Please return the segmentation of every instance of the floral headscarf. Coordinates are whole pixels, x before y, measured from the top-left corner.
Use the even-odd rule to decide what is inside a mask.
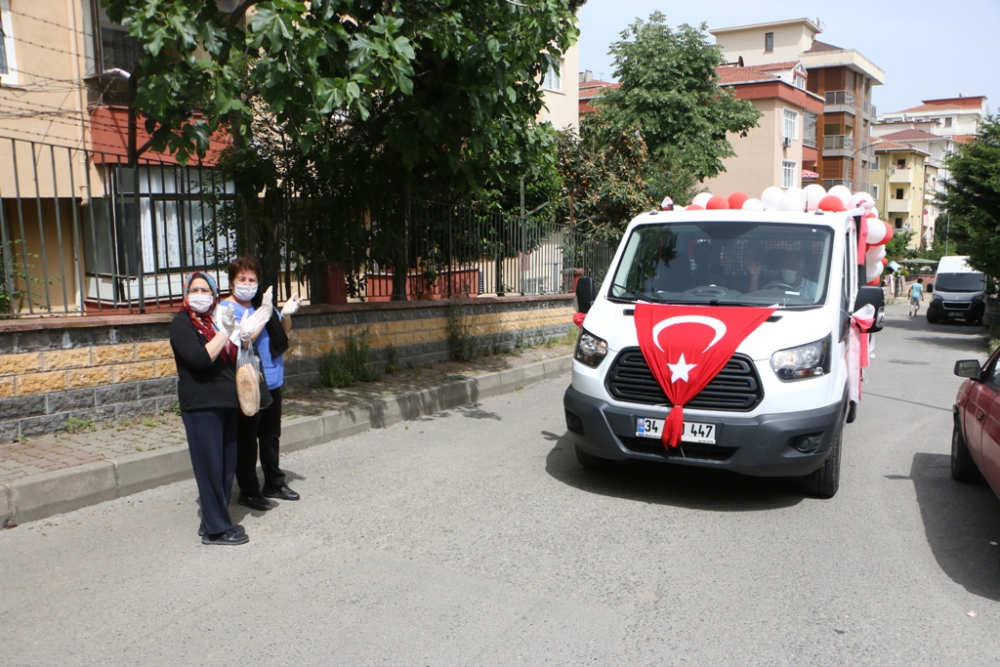
[[[216,282],[209,274],[195,270],[188,276],[184,289],[184,301],[182,310],[187,312],[195,328],[210,342],[218,332],[215,327],[212,318],[212,314],[219,302],[219,294]],[[187,301],[191,284],[195,278],[202,278],[207,282],[212,292],[213,300],[211,307],[203,314],[196,313]],[[224,360],[235,363],[237,352],[236,348],[231,342],[227,342],[220,354]]]

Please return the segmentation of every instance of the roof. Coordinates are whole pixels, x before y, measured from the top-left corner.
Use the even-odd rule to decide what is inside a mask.
[[[582,101],[590,100],[600,95],[603,90],[608,89],[616,89],[620,88],[621,84],[617,82],[609,82],[598,80],[592,80],[579,84],[579,100]]]
[[[922,130],[911,129],[907,129],[896,132],[883,135],[880,137],[886,141],[909,141],[932,140],[950,139],[952,137],[947,137],[926,132]]]
[[[809,19],[805,18],[799,18],[789,20],[770,22],[723,28],[710,29],[708,32],[713,35],[732,32],[752,30],[757,30],[765,28],[773,28],[785,25],[797,25],[802,24],[807,26],[815,33],[821,33],[822,29],[815,23]]]
[[[901,143],[892,141],[888,141],[883,139],[873,146],[876,152],[903,151],[911,151],[915,153],[919,153],[924,155],[929,156],[927,152],[916,148],[910,144]]]
[[[779,76],[771,72],[793,71],[800,61],[793,61],[746,66],[722,66],[715,68],[720,78],[720,85],[739,83],[781,80]]]
[[[843,48],[817,40],[814,40],[810,49],[804,53],[813,53],[825,51],[838,51],[845,50]]]
[[[981,109],[987,97],[983,96],[979,96],[963,97],[935,99],[931,100],[923,100],[921,105],[894,112],[890,114],[924,112],[939,112],[949,110],[972,109]]]

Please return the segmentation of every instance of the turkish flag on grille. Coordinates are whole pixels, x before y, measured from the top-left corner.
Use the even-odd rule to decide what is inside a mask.
[[[683,430],[683,406],[694,397],[723,369],[744,339],[773,314],[775,308],[767,308],[661,305],[662,304],[636,303],[634,318],[641,351],[646,362],[674,407],[665,421],[662,438],[666,447],[679,445]]]

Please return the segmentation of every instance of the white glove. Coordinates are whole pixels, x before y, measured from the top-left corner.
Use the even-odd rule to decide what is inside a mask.
[[[248,311],[244,311],[243,315],[240,321],[239,332],[241,340],[247,341],[250,340],[252,334],[256,328],[254,318],[248,316]]]
[[[268,287],[263,296],[260,308],[256,309],[254,316],[257,326],[260,326],[267,323],[270,319],[273,312],[273,299],[272,288]]]
[[[292,315],[297,312],[301,304],[301,299],[296,291],[289,299],[288,299],[282,308],[281,313],[283,317],[286,317]]]
[[[227,338],[230,338],[236,326],[235,312],[231,304],[224,307],[221,304],[216,310],[214,321],[217,323],[219,332]]]

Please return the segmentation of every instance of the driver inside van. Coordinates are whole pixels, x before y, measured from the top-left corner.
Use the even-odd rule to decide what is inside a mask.
[[[815,300],[818,289],[818,284],[804,277],[806,269],[806,264],[802,254],[794,251],[783,252],[778,264],[781,276],[780,280],[772,281],[762,287],[766,288],[772,286],[784,286],[792,288],[799,293],[802,298],[809,300]],[[753,258],[746,258],[745,265],[750,277],[747,291],[752,292],[760,289],[759,284],[761,272],[761,264]]]

